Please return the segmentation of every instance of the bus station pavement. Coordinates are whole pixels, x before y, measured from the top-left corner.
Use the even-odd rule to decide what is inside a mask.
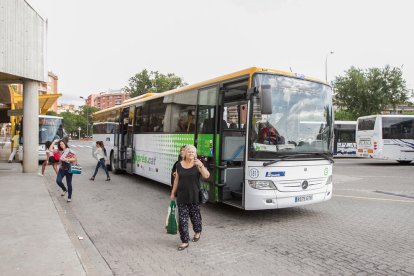
[[[1,161],[0,167],[0,275],[113,275],[105,267],[103,261],[98,258],[94,260],[93,257],[86,258],[82,256],[98,256],[95,254],[82,254],[87,250],[89,241],[87,236],[74,226],[70,230],[65,222],[68,218],[59,204],[67,204],[64,198],[54,200],[50,195],[43,178],[34,173],[22,173],[22,167],[20,163],[8,163]],[[80,245],[81,241],[86,245]]]

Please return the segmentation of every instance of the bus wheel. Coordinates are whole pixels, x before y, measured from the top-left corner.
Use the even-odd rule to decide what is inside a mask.
[[[110,157],[110,169],[114,174],[118,174],[122,172],[121,171],[115,168],[115,164],[113,152],[111,152]]]
[[[405,164],[406,165],[411,163],[411,161],[403,160],[397,160],[397,162],[401,164]]]

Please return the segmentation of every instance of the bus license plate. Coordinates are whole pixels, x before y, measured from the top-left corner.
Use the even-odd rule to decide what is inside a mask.
[[[296,196],[295,198],[295,202],[301,202],[308,201],[313,199],[313,195],[307,195],[303,196]]]

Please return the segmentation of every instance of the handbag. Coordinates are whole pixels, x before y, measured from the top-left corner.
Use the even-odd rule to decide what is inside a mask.
[[[204,203],[208,202],[209,198],[209,192],[202,186],[200,187],[199,196],[199,202],[202,204],[206,204]]]
[[[168,234],[177,234],[177,229],[176,210],[176,204],[174,200],[173,199],[170,203],[168,210],[166,222],[166,229]]]
[[[81,174],[82,170],[82,167],[78,164],[71,164],[70,166],[69,173],[76,174]]]

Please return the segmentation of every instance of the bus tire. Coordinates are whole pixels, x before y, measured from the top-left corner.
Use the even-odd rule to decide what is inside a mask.
[[[121,172],[121,171],[115,168],[114,156],[113,152],[111,152],[110,157],[110,165],[111,171],[115,174],[120,174]]]
[[[403,160],[397,160],[398,163],[407,165],[411,163],[411,161]]]

